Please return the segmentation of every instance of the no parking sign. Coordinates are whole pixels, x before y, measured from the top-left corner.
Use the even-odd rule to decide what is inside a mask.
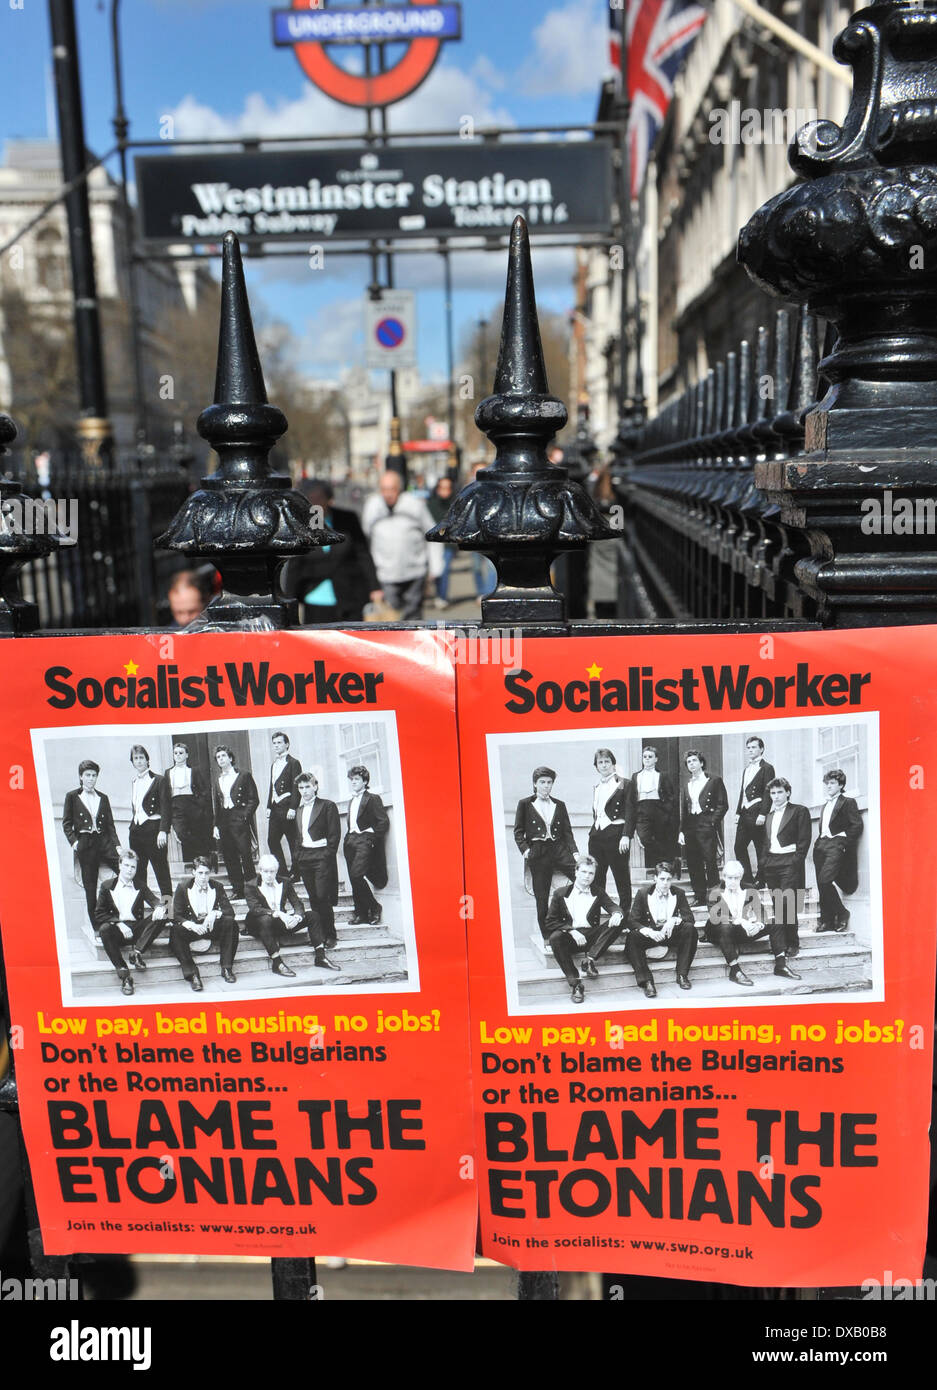
[[[368,367],[398,369],[416,366],[416,344],[414,296],[411,291],[385,291],[379,301],[367,301],[365,311],[366,363]]]

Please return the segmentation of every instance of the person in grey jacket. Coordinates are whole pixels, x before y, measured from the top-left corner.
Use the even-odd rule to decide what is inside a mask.
[[[441,572],[443,558],[441,546],[426,542],[425,535],[435,524],[424,499],[403,491],[402,477],[390,469],[379,479],[379,492],[366,498],[362,512],[362,528],[368,540],[376,571],[386,602],[399,611],[404,620],[420,618],[427,575],[435,576]]]

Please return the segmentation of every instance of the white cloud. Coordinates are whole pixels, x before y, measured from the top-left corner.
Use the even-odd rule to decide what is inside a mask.
[[[296,98],[272,104],[258,91],[247,95],[240,111],[226,115],[188,95],[169,113],[174,119],[175,138],[190,140],[335,134],[336,136],[361,135],[364,130],[364,112],[335,102],[309,83]],[[487,74],[469,73],[443,61],[439,63],[418,91],[391,107],[390,129],[457,129],[461,117],[470,115],[477,126],[498,125],[513,127],[516,123],[510,112],[494,100],[492,93],[494,68]]]
[[[309,377],[338,376],[338,371],[363,362],[364,346],[364,312],[363,297],[352,299],[336,300],[320,308],[316,314],[308,320],[296,354],[297,365]]]
[[[519,71],[518,84],[521,90],[532,96],[556,95],[577,96],[592,93],[598,96],[600,82],[608,69],[608,10],[593,0],[572,0],[562,7],[548,11],[532,35],[532,52]]]
[[[502,90],[507,84],[507,76],[498,69],[487,55],[482,54],[477,57],[471,69],[472,75],[483,85],[493,90]]]

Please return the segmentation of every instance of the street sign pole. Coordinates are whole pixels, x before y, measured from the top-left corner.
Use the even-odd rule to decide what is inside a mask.
[[[399,409],[397,395],[396,372],[392,366],[389,377],[391,420],[398,422],[397,431],[398,443],[401,437]],[[386,284],[389,289],[395,288],[393,256],[389,248],[385,253]],[[381,146],[387,147],[387,106],[379,107],[380,122]],[[381,43],[378,47],[378,67],[380,74],[386,70],[385,44]],[[405,457],[400,451],[400,456],[403,461],[403,474],[406,479],[406,466]]]
[[[49,8],[63,184],[75,184],[65,198],[73,287],[76,361],[79,390],[79,416],[77,430],[83,451],[92,463],[101,464],[101,447],[111,441],[111,426],[107,416],[106,387],[93,254],[87,181],[78,177],[85,172],[87,158],[84,137],[81,87],[73,0],[49,0]]]

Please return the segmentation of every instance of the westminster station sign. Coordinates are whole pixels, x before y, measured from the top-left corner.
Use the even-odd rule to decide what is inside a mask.
[[[217,240],[229,230],[241,237],[286,241],[311,237],[337,241],[424,236],[462,236],[507,232],[518,213],[524,216],[532,233],[610,233],[611,223],[611,145],[603,139],[571,142],[460,143],[391,147],[376,151],[322,149],[139,157],[135,160],[142,236],[147,240],[168,242]]]

